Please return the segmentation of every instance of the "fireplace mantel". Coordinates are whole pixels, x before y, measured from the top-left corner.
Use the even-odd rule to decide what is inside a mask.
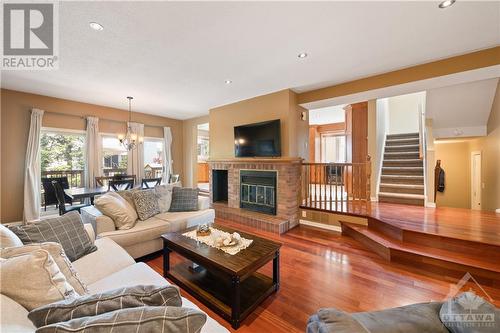
[[[210,164],[217,163],[223,163],[244,164],[249,164],[253,163],[260,164],[280,164],[285,163],[298,164],[302,163],[303,159],[298,157],[281,157],[277,158],[236,158],[214,159],[210,159],[206,162]]]

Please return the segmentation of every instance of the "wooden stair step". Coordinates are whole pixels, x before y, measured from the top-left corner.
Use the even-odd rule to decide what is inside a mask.
[[[383,166],[382,169],[382,175],[423,175],[423,167],[387,167]]]
[[[418,144],[416,145],[398,145],[386,146],[385,148],[385,152],[418,152],[419,150],[419,146]]]
[[[391,183],[406,184],[423,185],[424,183],[423,175],[381,175],[381,182],[384,183]]]
[[[401,133],[399,134],[390,134],[386,135],[386,139],[393,139],[404,138],[408,138],[419,137],[419,133]]]
[[[407,158],[409,159],[384,159],[383,163],[383,167],[423,167],[423,161],[420,159],[411,159]]]
[[[397,193],[383,192],[379,192],[378,197],[379,202],[387,203],[391,203],[411,205],[424,206],[425,200],[425,196],[421,194],[415,194]]]
[[[410,243],[393,239],[377,231],[371,230],[365,226],[342,222],[342,232],[360,241],[388,260],[406,263],[412,258],[400,254],[409,254],[418,257],[431,259],[452,264],[459,266],[465,266],[496,273],[500,273],[500,263],[496,257],[486,256],[479,256],[463,252],[458,253],[453,251]]]
[[[400,184],[394,183],[396,184],[388,183],[380,183],[380,192],[397,193],[418,194],[424,195],[424,185],[422,184]]]
[[[419,138],[403,138],[399,139],[390,139],[386,140],[385,145],[388,146],[407,145],[419,145]]]
[[[408,159],[419,159],[419,152],[417,151],[414,151],[410,152],[385,152],[384,155],[384,160],[401,159],[399,160]]]

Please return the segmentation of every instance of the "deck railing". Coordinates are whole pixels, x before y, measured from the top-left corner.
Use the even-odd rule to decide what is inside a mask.
[[[370,188],[371,164],[369,156],[366,163],[302,163],[302,169],[301,208],[309,208],[326,211],[337,212],[367,214],[370,209]]]
[[[58,170],[56,171],[42,171],[41,174],[42,178],[68,177],[67,178],[69,187],[83,187],[84,185],[84,170]]]

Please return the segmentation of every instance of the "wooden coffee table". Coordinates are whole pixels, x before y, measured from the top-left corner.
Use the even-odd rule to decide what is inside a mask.
[[[268,296],[279,289],[279,252],[281,244],[276,242],[232,229],[216,225],[215,228],[229,232],[237,231],[242,237],[254,240],[251,245],[234,256],[212,247],[184,236],[182,234],[195,228],[190,228],[179,232],[169,233],[162,235],[164,243],[163,260],[164,276],[170,279],[176,284],[191,294],[231,323],[233,328],[238,328],[242,320],[247,316]],[[187,261],[183,261],[170,268],[170,255],[172,251],[201,266],[195,268]],[[271,260],[273,261],[273,276],[270,277],[256,271]]]

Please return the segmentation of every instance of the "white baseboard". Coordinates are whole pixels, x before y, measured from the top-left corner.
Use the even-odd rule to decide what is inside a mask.
[[[336,226],[328,225],[316,222],[305,220],[300,219],[299,222],[301,224],[314,227],[320,228],[328,230],[336,231],[337,232],[341,232],[342,230],[340,226]]]
[[[378,197],[371,197],[370,200],[372,202],[378,202]]]
[[[425,207],[430,208],[436,208],[436,203],[432,202],[426,202],[425,205]]]
[[[500,214],[500,208],[499,208],[495,210],[495,213]]]

